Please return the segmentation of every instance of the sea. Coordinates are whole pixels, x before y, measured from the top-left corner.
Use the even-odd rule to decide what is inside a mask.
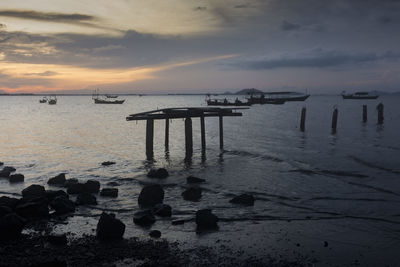
[[[164,139],[165,122],[161,120],[154,123],[154,161],[146,160],[145,141],[146,121],[127,121],[126,117],[132,114],[163,108],[184,107],[206,107],[204,95],[130,95],[118,97],[127,101],[121,105],[96,105],[90,96],[58,96],[57,105],[39,104],[40,96],[0,96],[0,159],[5,165],[14,167],[26,177],[23,183],[11,184],[5,179],[0,179],[0,195],[19,196],[22,189],[32,184],[42,184],[48,189],[58,189],[47,185],[48,179],[62,173],[68,178],[76,178],[83,182],[92,178],[101,182],[101,187],[117,187],[120,195],[115,199],[97,196],[98,206],[81,207],[63,224],[56,224],[54,231],[69,232],[75,235],[94,234],[100,214],[104,211],[115,213],[126,225],[125,237],[147,238],[150,230],[160,230],[164,239],[173,242],[178,241],[183,248],[214,247],[216,251],[227,247],[237,252],[236,257],[246,257],[250,255],[288,259],[311,258],[314,266],[400,266],[400,132],[400,97],[384,95],[375,100],[344,100],[339,96],[310,96],[305,102],[288,102],[282,105],[254,105],[247,109],[238,110],[242,117],[224,117],[224,148],[219,147],[219,118],[205,118],[206,151],[202,154],[199,118],[193,118],[193,156],[189,161],[185,156],[184,120],[176,119],[170,121],[169,151],[165,152]],[[159,219],[149,228],[143,228],[133,224],[133,213],[139,210],[137,199],[143,186],[153,183],[161,184],[165,191],[164,203],[172,205],[172,219]],[[196,210],[208,208],[219,217],[219,230],[201,234],[195,233],[196,226],[193,220]],[[185,201],[181,195],[187,187],[186,178],[190,175],[205,179],[202,197],[198,202]],[[232,197],[244,193],[251,194],[256,198],[254,206],[241,206],[228,202]],[[149,169],[165,167],[171,176],[162,180],[147,178]],[[376,105],[384,103],[384,124],[378,125]],[[333,111],[336,107],[338,111],[337,131],[333,132],[331,126]],[[300,131],[300,116],[303,106],[306,110],[305,132]],[[368,105],[368,122],[362,122],[363,105]],[[172,225],[170,220],[187,219],[184,225]],[[105,167],[100,164],[105,161],[113,161],[117,164]],[[234,100],[233,96],[221,96]]]

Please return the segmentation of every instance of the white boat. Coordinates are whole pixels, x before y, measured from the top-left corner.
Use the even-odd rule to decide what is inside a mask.
[[[48,98],[48,103],[49,105],[53,105],[57,104],[57,100],[56,96],[50,96],[49,100]]]

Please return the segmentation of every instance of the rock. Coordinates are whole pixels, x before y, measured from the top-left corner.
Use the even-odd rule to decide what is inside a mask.
[[[2,171],[8,172],[12,173],[10,172],[15,172],[16,170],[14,167],[10,166],[7,166],[3,167]]]
[[[0,206],[0,218],[4,217],[4,216],[13,212],[13,211],[10,207],[4,206]]]
[[[99,182],[95,180],[88,180],[84,185],[84,191],[89,193],[93,193],[95,194],[99,193],[100,187],[100,182]]]
[[[69,196],[65,191],[61,190],[46,190],[45,195],[46,193],[46,198],[50,201],[51,201],[55,198],[59,196],[65,197],[65,198],[69,199]]]
[[[108,214],[104,212],[101,215],[101,216],[97,225],[96,234],[99,239],[103,240],[122,239],[125,229],[125,224],[116,218],[115,219],[115,214]]]
[[[4,163],[0,161],[0,166],[3,166],[4,164]]]
[[[106,162],[102,162],[101,165],[104,166],[108,166],[116,164],[116,162],[110,161],[104,161]]]
[[[324,247],[328,247],[328,242],[326,241],[324,241]]]
[[[74,178],[69,178],[71,179],[66,179],[65,184],[64,182],[64,187],[68,188],[69,186],[73,184],[77,184],[79,183],[78,179]]]
[[[201,198],[202,194],[202,192],[201,188],[197,188],[193,187],[187,189],[182,193],[182,197],[186,200],[193,201],[197,201]]]
[[[103,188],[100,193],[101,196],[114,197],[118,197],[118,189],[116,188]]]
[[[149,226],[153,224],[156,220],[154,216],[151,211],[152,210],[142,210],[144,211],[139,211],[134,214],[133,219],[134,223],[139,225],[142,226]]]
[[[183,219],[177,219],[179,220],[174,220],[170,223],[173,225],[181,225],[185,223],[185,220]]]
[[[195,220],[197,225],[197,229],[199,230],[218,229],[218,224],[217,226],[218,218],[218,217],[212,213],[210,209],[203,209],[197,211]]]
[[[16,207],[19,202],[19,199],[15,198],[13,198],[5,196],[1,196],[0,199],[0,206],[5,206],[10,208],[13,209]]]
[[[56,196],[50,203],[50,207],[56,211],[54,212],[58,215],[74,212],[75,210],[75,203],[64,196]]]
[[[38,197],[34,198],[30,197],[26,199],[23,198],[21,201],[22,203],[17,205],[15,209],[16,213],[21,216],[25,218],[37,218],[46,217],[49,215],[49,211],[47,198],[43,197]]]
[[[20,235],[23,228],[26,222],[23,218],[14,213],[10,213],[1,218],[0,219],[0,240],[13,240],[17,238]]]
[[[65,260],[61,260],[55,259],[56,260],[52,260],[44,261],[30,265],[30,267],[68,267],[68,265],[66,261]]]
[[[169,175],[168,171],[164,168],[158,168],[160,169],[155,170],[157,169],[151,169],[147,175],[148,177],[152,178],[156,178],[163,179],[168,177]]]
[[[161,232],[158,230],[152,230],[151,232],[150,230],[149,236],[155,238],[160,238],[161,236]]]
[[[34,184],[22,190],[22,195],[24,198],[29,197],[45,197],[46,192],[44,187],[43,186]]]
[[[14,175],[10,175],[9,178],[9,182],[12,183],[23,182],[24,180],[24,175],[22,174],[12,174]]]
[[[85,192],[85,185],[81,183],[72,183],[67,186],[67,193],[70,194],[79,194],[83,192]]]
[[[81,192],[77,197],[76,201],[76,205],[97,205],[97,201],[95,196],[90,193],[85,192]]]
[[[192,176],[190,176],[186,178],[187,183],[203,183],[207,180],[199,178]]]
[[[47,235],[47,240],[50,244],[58,246],[63,246],[67,245],[67,238],[66,234],[52,234],[48,236]]]
[[[164,195],[164,191],[160,185],[150,185],[146,186],[142,189],[138,198],[138,202],[139,206],[144,207],[151,207],[157,204],[162,203],[163,203]]]
[[[108,182],[107,185],[110,186],[117,186],[121,185],[117,182],[113,181],[112,182]]]
[[[253,195],[247,194],[242,194],[240,195],[235,197],[228,202],[235,204],[239,204],[249,206],[253,206],[255,201]]]
[[[61,186],[65,184],[66,182],[65,173],[60,173],[60,174],[54,177],[49,179],[47,183],[50,185],[59,185]]]
[[[152,210],[153,214],[154,214],[161,217],[171,217],[172,213],[172,209],[170,205],[164,204],[158,204],[154,206]]]
[[[11,172],[10,171],[6,171],[2,170],[0,172],[0,178],[8,178],[9,177]]]

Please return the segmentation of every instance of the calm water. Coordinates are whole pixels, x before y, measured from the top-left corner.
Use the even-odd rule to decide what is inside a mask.
[[[220,244],[242,249],[248,253],[265,253],[295,258],[299,254],[317,258],[319,265],[348,265],[361,263],[362,266],[389,263],[398,264],[400,243],[400,114],[399,97],[384,97],[367,101],[343,100],[338,96],[313,96],[304,102],[294,102],[281,105],[256,105],[243,112],[243,117],[224,118],[225,150],[219,151],[218,119],[206,118],[207,151],[205,160],[200,155],[200,121],[193,119],[194,154],[191,165],[184,162],[184,122],[176,119],[170,123],[170,151],[167,157],[164,151],[164,121],[155,121],[155,167],[167,167],[171,175],[165,181],[155,181],[145,176],[151,164],[145,161],[145,122],[126,122],[125,117],[130,114],[165,107],[204,106],[204,96],[127,96],[124,105],[95,105],[89,96],[59,96],[57,105],[39,104],[37,96],[2,96],[0,100],[0,161],[17,168],[17,172],[25,174],[25,184],[10,185],[7,180],[0,180],[0,193],[19,193],[25,187],[34,183],[45,184],[49,178],[61,172],[67,173],[67,178],[98,179],[104,187],[109,182],[118,182],[119,197],[112,200],[98,196],[98,209],[80,208],[76,216],[68,220],[68,225],[58,226],[57,230],[92,233],[102,208],[113,211],[127,224],[126,236],[146,237],[149,230],[134,226],[131,215],[137,210],[137,197],[144,184],[159,182],[165,186],[166,196],[164,202],[173,206],[173,218],[192,218],[197,209],[209,207],[222,219],[219,232],[196,236],[194,223],[174,226],[167,220],[158,220],[151,229],[160,229],[167,240],[178,240],[189,246]],[[207,179],[200,202],[185,202],[180,195],[186,186],[185,179],[189,174]],[[239,207],[228,203],[231,196],[242,193],[253,193],[257,199],[254,207]],[[338,132],[332,136],[330,129],[332,111],[335,104],[339,110]],[[380,102],[385,103],[385,123],[378,127],[375,107]],[[300,109],[307,106],[306,133],[299,132]],[[368,104],[369,120],[365,125],[361,121],[362,104]],[[109,167],[103,167],[99,164],[107,159],[118,163]],[[324,247],[324,241],[328,242],[328,247]]]

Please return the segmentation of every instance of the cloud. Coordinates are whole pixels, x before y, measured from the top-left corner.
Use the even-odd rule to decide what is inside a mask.
[[[207,10],[207,7],[201,6],[199,6],[193,9],[196,11],[203,11]]]
[[[284,31],[290,31],[299,30],[301,27],[301,25],[294,23],[289,22],[285,20],[284,20],[281,25],[281,29]]]
[[[325,68],[342,66],[347,65],[358,65],[366,63],[371,63],[386,59],[391,60],[400,58],[400,54],[389,52],[380,54],[374,53],[348,53],[337,51],[332,51],[314,50],[303,55],[297,56],[285,55],[278,58],[254,59],[240,60],[237,62],[227,64],[236,68],[248,70],[265,70],[285,68]]]
[[[239,9],[243,8],[247,8],[251,5],[247,4],[238,4],[240,5],[236,5],[233,7]]]
[[[92,16],[81,14],[70,14],[50,12],[41,12],[30,10],[0,10],[0,16],[12,17],[16,18],[25,19],[45,21],[56,22],[74,22],[91,21],[96,19]]]
[[[45,76],[45,77],[57,75],[59,73],[52,71],[44,71],[46,72],[34,73],[26,73],[23,75],[30,76]]]

